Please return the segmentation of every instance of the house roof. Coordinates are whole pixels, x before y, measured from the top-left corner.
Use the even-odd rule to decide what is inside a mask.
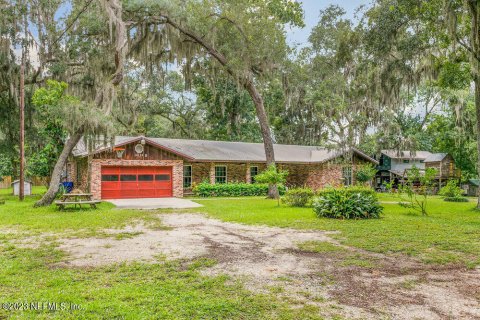
[[[447,153],[433,153],[424,160],[424,162],[439,162],[443,160],[447,155]]]
[[[405,172],[404,171],[396,170],[387,170],[390,172],[396,175],[403,177]]]
[[[393,159],[407,159],[424,160],[428,158],[428,157],[432,155],[433,154],[427,151],[407,151],[395,150],[389,149],[391,150],[381,150],[381,153]]]
[[[241,161],[262,162],[266,161],[264,146],[262,143],[231,142],[221,141],[157,138],[146,137],[140,136],[136,137],[116,136],[113,143],[106,144],[102,141],[93,149],[93,153],[96,153],[107,150],[113,147],[117,147],[145,139],[146,143],[165,149],[171,152],[191,160],[202,161]],[[304,163],[321,163],[338,157],[346,153],[346,151],[332,150],[315,146],[286,145],[278,144],[274,144],[275,160],[279,162]],[[88,149],[82,140],[75,148],[73,152],[73,156],[84,156],[88,155]],[[377,161],[359,150],[352,148],[352,152],[373,163],[377,163]]]
[[[469,179],[468,182],[476,186],[480,186],[480,179]]]

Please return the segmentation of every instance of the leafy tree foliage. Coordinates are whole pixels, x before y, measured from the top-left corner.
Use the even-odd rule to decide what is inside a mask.
[[[445,186],[440,189],[439,194],[440,195],[444,197],[453,198],[458,198],[463,196],[463,190],[458,186],[458,182],[454,180],[449,180]]]
[[[364,184],[371,183],[377,172],[376,166],[375,166],[371,164],[367,164],[367,165],[358,166],[355,171],[355,177],[357,182],[361,184]]]
[[[281,185],[285,184],[286,180],[286,178],[289,174],[287,170],[282,170],[277,168],[276,166],[270,165],[268,168],[256,176],[255,177],[255,182],[258,183],[262,184],[267,184],[274,187],[274,188],[278,188],[279,185]],[[278,206],[280,203],[280,198],[281,197],[277,196],[278,202]]]
[[[428,197],[434,193],[434,182],[438,172],[435,168],[426,168],[423,172],[415,166],[407,171],[407,181],[399,186],[400,205],[404,207],[413,209],[425,216],[427,215],[428,203]]]

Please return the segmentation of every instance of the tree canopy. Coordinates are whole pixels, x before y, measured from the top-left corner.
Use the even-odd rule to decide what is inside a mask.
[[[340,6],[330,6],[321,11],[305,45],[297,48],[285,39],[290,27],[304,27],[301,2],[285,0],[158,0],[66,0],[62,1],[5,1],[1,3],[0,40],[0,113],[3,125],[0,129],[0,159],[2,175],[18,175],[18,126],[19,56],[24,52],[26,71],[26,109],[27,165],[32,175],[57,176],[72,147],[82,138],[90,147],[117,134],[240,141],[263,142],[269,165],[275,164],[274,143],[315,145],[336,148],[358,147],[373,156],[385,148],[451,153],[465,178],[478,176],[479,152],[480,79],[478,75],[480,52],[478,19],[479,5],[473,1],[447,1],[377,0],[357,12],[359,19],[351,21]]]

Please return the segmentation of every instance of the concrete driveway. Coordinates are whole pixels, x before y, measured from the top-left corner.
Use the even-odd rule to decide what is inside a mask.
[[[106,200],[113,204],[118,208],[123,209],[162,209],[171,208],[176,209],[191,208],[202,207],[202,205],[187,199],[177,198],[169,197],[171,198],[149,198],[127,199],[118,199]]]

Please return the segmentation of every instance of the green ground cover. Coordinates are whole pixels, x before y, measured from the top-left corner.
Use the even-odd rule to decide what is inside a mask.
[[[216,262],[212,260],[200,259],[187,262],[179,261],[166,261],[160,256],[157,263],[118,264],[104,267],[72,268],[61,265],[65,254],[56,248],[56,236],[101,236],[103,228],[117,228],[141,219],[159,226],[159,222],[154,215],[159,212],[135,210],[118,210],[108,203],[103,203],[96,209],[58,211],[54,206],[36,209],[32,207],[38,196],[26,197],[25,202],[20,202],[3,189],[0,194],[7,204],[0,205],[0,301],[0,318],[39,319],[228,319],[318,319],[316,307],[306,305],[300,308],[291,308],[287,302],[282,301],[273,293],[257,294],[245,289],[242,283],[226,276],[203,276],[199,270]],[[49,242],[39,242],[37,247],[25,247],[16,242],[41,233],[49,234]],[[50,310],[46,303],[57,303],[56,310]],[[37,310],[18,310],[36,308]]]
[[[105,202],[101,203],[98,210],[91,210],[89,207],[81,210],[75,210],[71,208],[64,211],[59,211],[55,205],[38,208],[33,208],[34,202],[39,199],[41,193],[45,192],[45,187],[35,187],[32,192],[34,195],[26,197],[23,202],[18,201],[17,197],[12,195],[11,189],[0,189],[0,199],[5,199],[5,204],[0,206],[0,227],[7,228],[15,227],[18,230],[35,233],[44,232],[76,232],[77,236],[82,235],[91,235],[106,228],[119,228],[136,219],[144,219],[154,223],[156,219],[150,211],[132,210],[116,210],[112,204]]]
[[[347,245],[375,252],[394,254],[398,253],[417,257],[427,263],[464,263],[471,267],[480,264],[480,212],[476,211],[474,202],[462,203],[452,203],[443,201],[440,197],[431,197],[429,201],[429,216],[422,216],[410,209],[399,207],[397,198],[388,194],[381,194],[380,200],[385,208],[381,219],[357,220],[338,220],[323,218],[317,218],[311,208],[295,208],[282,205],[278,207],[276,201],[261,198],[235,199],[196,200],[205,207],[195,210],[204,212],[213,217],[226,221],[303,229],[313,229],[335,231],[341,232],[332,236]]]
[[[156,228],[162,225],[155,215],[160,211],[118,210],[108,203],[102,203],[97,210],[59,211],[53,206],[35,209],[31,206],[39,196],[27,197],[23,203],[10,195],[11,190],[0,190],[0,197],[7,202],[0,206],[0,302],[67,302],[67,309],[54,311],[11,311],[0,308],[0,317],[27,318],[89,318],[154,318],[279,319],[317,318],[316,307],[309,305],[292,308],[273,292],[263,294],[253,293],[245,289],[241,283],[224,276],[209,277],[201,274],[201,269],[216,262],[203,259],[187,262],[175,261],[165,262],[160,256],[157,264],[138,263],[89,268],[69,268],[62,265],[63,253],[55,247],[56,236],[100,236],[104,228],[118,228],[142,219]],[[317,218],[311,208],[291,208],[260,197],[197,199],[204,207],[182,211],[201,212],[220,220],[256,225],[264,225],[293,228],[338,231],[333,237],[345,245],[390,255],[406,255],[416,257],[428,263],[460,263],[472,267],[480,264],[480,212],[474,210],[475,203],[448,203],[437,197],[430,197],[430,216],[422,216],[396,204],[397,199],[389,195],[379,195],[385,209],[381,219],[349,221]],[[343,251],[341,247],[326,243],[306,242],[298,245],[301,250],[313,252],[332,253]],[[39,243],[38,247],[26,248],[19,245],[16,240],[41,233],[51,234],[50,242]],[[343,264],[371,267],[362,259],[351,256]],[[82,310],[69,310],[70,303],[81,306]],[[35,188],[33,193],[40,194],[45,188]],[[18,233],[8,233],[13,229]]]

